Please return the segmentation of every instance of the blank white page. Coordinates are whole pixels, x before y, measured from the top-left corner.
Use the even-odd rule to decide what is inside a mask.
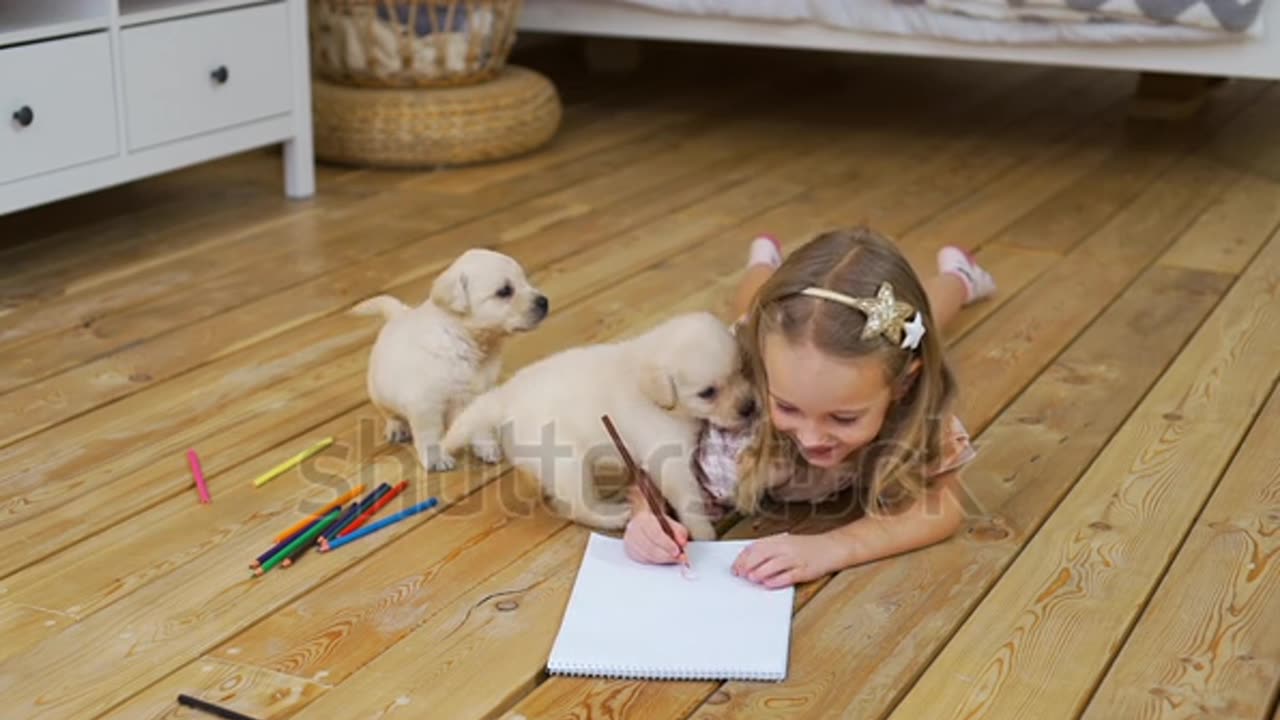
[[[679,565],[647,565],[627,558],[622,540],[592,533],[547,664],[551,674],[657,679],[785,680],[788,665],[794,588],[772,590],[731,575],[732,563],[749,541],[692,542],[687,548],[695,577],[685,578]]]

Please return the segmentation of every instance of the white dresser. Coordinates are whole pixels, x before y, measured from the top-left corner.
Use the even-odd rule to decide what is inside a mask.
[[[306,0],[0,0],[0,214],[53,201],[258,147],[283,143],[285,193],[296,199],[315,193]]]

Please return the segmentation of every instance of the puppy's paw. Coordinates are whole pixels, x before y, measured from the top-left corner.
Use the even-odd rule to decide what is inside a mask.
[[[457,465],[453,457],[437,448],[433,448],[427,451],[426,456],[420,459],[423,465],[431,472],[446,472],[454,470]]]
[[[498,464],[503,458],[503,454],[500,446],[495,443],[476,443],[472,445],[472,451],[478,459],[487,464]]]
[[[386,424],[385,431],[385,438],[388,443],[397,444],[402,444],[409,443],[412,439],[412,434],[409,427],[406,423],[393,421]]]

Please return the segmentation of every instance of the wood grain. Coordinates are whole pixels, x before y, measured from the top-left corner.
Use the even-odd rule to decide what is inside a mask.
[[[100,716],[105,720],[208,720],[211,716],[203,712],[178,705],[176,696],[180,692],[263,720],[290,717],[298,706],[313,702],[328,689],[324,685],[216,658],[205,658],[183,668],[168,678],[169,687],[155,686],[139,694],[126,705]]]
[[[577,563],[585,547],[587,532],[579,526],[566,527],[527,555],[533,562],[516,564],[472,587],[459,599],[444,606],[420,628],[302,711],[296,718],[366,718],[405,717],[482,718],[532,687],[539,677],[541,665],[549,652],[575,576]]]
[[[55,635],[68,625],[75,622],[74,618],[47,610],[6,601],[0,603],[0,627],[5,627],[4,642],[0,644],[0,661],[25,654],[45,640]]]
[[[1083,720],[1123,717],[1135,720],[1230,717],[1245,720],[1268,720],[1269,707],[1280,686],[1280,634],[1273,622],[1280,614],[1280,464],[1280,393],[1274,391],[1262,410],[1149,603],[1083,714]]]
[[[1259,250],[1266,236],[1256,231],[1260,228],[1274,228],[1280,225],[1280,182],[1252,175],[1246,175],[1207,209],[1197,220],[1161,258],[1160,263],[1234,274],[1241,273]],[[1212,242],[1204,241],[1206,237],[1214,238]]]
[[[502,195],[503,208],[479,206],[469,211],[477,220],[436,233],[432,243],[410,242],[431,234],[431,225],[397,231],[383,230],[365,260],[338,266],[343,270],[289,286],[287,277],[268,294],[204,321],[197,321],[144,346],[134,345],[41,383],[9,394],[0,413],[0,445],[7,445],[106,402],[127,397],[188,370],[278,337],[287,330],[345,309],[356,300],[383,289],[437,272],[478,238],[494,238],[509,228],[550,224],[596,210],[606,212],[629,199],[629,195],[667,182],[696,168],[707,157],[711,163],[732,156],[736,148],[726,146],[727,137],[712,135],[702,143],[676,135],[630,144],[590,157],[580,166],[561,169],[559,177],[575,186],[557,190],[547,176],[538,176]],[[332,228],[338,248],[355,242],[359,233],[379,232],[378,224],[359,221],[370,216],[361,212],[349,225]],[[38,366],[40,357],[19,346],[15,366]],[[191,279],[179,272],[173,282],[186,285]],[[697,184],[687,186],[687,191],[706,190]],[[369,203],[383,202],[380,195]],[[447,226],[447,218],[435,222]],[[700,137],[708,138],[706,127]]]
[[[1259,83],[1236,83],[1220,92],[1204,116],[1187,123],[1137,123],[1126,133],[1124,141],[1108,160],[1070,185],[1059,195],[1032,209],[998,235],[995,242],[1033,249],[1062,253],[1109,223],[1112,218],[1152,187],[1162,184],[1162,175],[1177,162],[1180,156],[1192,154],[1214,139],[1223,125],[1247,112],[1263,93],[1267,85]]]
[[[333,579],[306,596],[221,645],[211,655],[331,685],[340,685],[351,675],[409,635],[452,602],[555,534],[565,523],[540,508],[537,484],[516,473],[507,473],[370,559]]]
[[[1273,238],[1056,510],[895,711],[893,717],[914,718],[926,712],[935,717],[1048,717],[1080,711],[1098,681],[1097,677],[1170,562],[1202,503],[1208,496],[1280,369],[1280,238]]]
[[[1107,225],[1043,273],[1017,299],[993,312],[988,321],[968,335],[951,360],[961,369],[964,393],[963,416],[965,421],[981,427],[991,422],[1003,407],[1007,393],[998,388],[1024,386],[1030,383],[1069,341],[1085,328],[1146,266],[1158,258],[1185,227],[1194,220],[1208,204],[1238,178],[1229,171],[1192,156],[1170,169],[1161,184],[1152,186]],[[1045,313],[1046,306],[1056,308],[1051,316]]]

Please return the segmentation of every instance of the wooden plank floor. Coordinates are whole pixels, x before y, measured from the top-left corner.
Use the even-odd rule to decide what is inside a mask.
[[[1243,81],[1219,88],[1201,115],[1177,122],[1133,122],[1125,113],[1136,78],[1122,73],[709,47],[647,46],[642,67],[624,76],[587,73],[568,44],[519,51],[516,59],[553,77],[566,101],[564,128],[542,152],[486,166],[420,174],[322,166],[315,200],[283,200],[278,155],[256,152],[0,218],[0,718],[185,718],[176,694],[192,693],[260,718],[1089,718],[1276,718],[1280,682],[1280,200],[1280,87]],[[968,244],[998,276],[999,295],[965,310],[946,340],[963,384],[963,415],[982,449],[966,480],[975,515],[957,537],[932,548],[852,569],[798,588],[789,680],[783,683],[631,682],[546,677],[544,666],[587,534],[547,512],[524,481],[498,465],[424,476],[408,448],[387,446],[363,387],[364,360],[377,323],[343,314],[355,301],[382,291],[422,299],[436,274],[465,247],[490,246],[519,258],[553,302],[547,323],[508,345],[506,372],[568,346],[622,336],[684,309],[725,313],[751,235],[771,230],[791,249],[825,228],[865,221],[893,235],[923,272],[943,243]],[[253,580],[246,566],[280,530],[343,487],[409,480],[401,506],[434,494],[439,508],[360,542]],[[729,537],[819,530],[834,521],[804,507],[732,523]],[[251,478],[327,434],[337,440],[324,454],[259,489]],[[188,446],[200,451],[215,503],[199,506],[185,465]]]

